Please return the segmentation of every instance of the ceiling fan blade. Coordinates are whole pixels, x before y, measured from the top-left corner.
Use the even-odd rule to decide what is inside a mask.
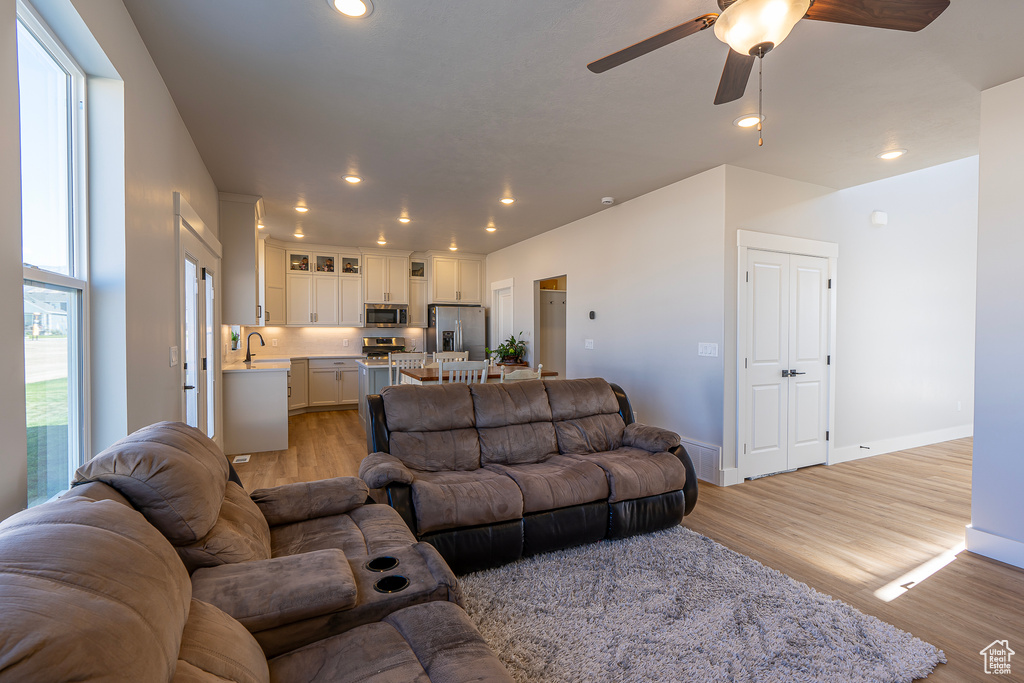
[[[696,18],[637,43],[631,46],[588,64],[587,68],[595,73],[601,73],[646,54],[652,51],[705,29],[713,25],[719,14],[709,13]]]
[[[738,100],[743,96],[756,57],[749,55],[745,55],[730,49],[719,85],[714,104],[718,105]]]
[[[940,15],[950,4],[949,0],[815,0],[805,16],[807,19],[887,29],[916,32],[926,27]]]

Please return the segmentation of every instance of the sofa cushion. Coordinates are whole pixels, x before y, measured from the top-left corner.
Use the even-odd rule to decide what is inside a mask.
[[[480,448],[477,430],[471,428],[431,432],[391,432],[389,436],[390,453],[396,457],[410,469],[427,472],[477,469],[480,465]]]
[[[190,600],[190,586],[187,572],[167,540],[140,513],[115,501],[76,497],[43,504],[15,515],[0,523],[0,677],[10,681],[78,681],[93,680],[168,681],[173,675]]]
[[[512,680],[461,608],[451,602],[429,602],[396,611],[379,622],[359,627],[275,658],[270,661],[271,676],[274,681],[301,681],[311,683],[461,683],[511,683]]]
[[[678,458],[667,452],[652,453],[634,448],[624,447],[612,451],[586,454],[576,454],[569,457],[598,464],[606,473],[610,490],[609,503],[640,498],[683,489],[686,479],[686,470]]]
[[[381,392],[387,419],[387,424],[389,432],[419,432],[440,431],[471,428],[475,426],[473,401],[467,384],[453,383],[428,386],[414,385],[397,385],[385,387]]]
[[[559,421],[554,424],[559,452],[563,454],[593,453],[619,449],[622,445],[622,438],[624,430],[624,422],[617,413],[607,413]]]
[[[219,678],[236,683],[269,683],[269,670],[266,658],[254,637],[238,622],[211,604],[193,598],[182,636],[178,667],[184,673],[193,673],[190,669],[195,668]],[[176,669],[175,680],[180,680]]]
[[[526,463],[537,463],[559,453],[559,447],[555,427],[551,422],[534,422],[536,423],[516,424],[502,427],[484,428],[478,430],[480,446],[480,462],[481,466],[491,463],[512,465]]]
[[[412,495],[419,534],[451,528],[475,526],[518,519],[523,515],[523,499],[521,491],[512,479],[500,473],[484,469],[471,471],[427,472],[417,474],[412,487]]]
[[[541,380],[533,380],[504,384],[485,383],[469,385],[472,397],[477,428],[488,428],[539,422],[551,422],[552,414],[544,384]]]
[[[543,462],[508,466],[497,464],[486,465],[487,469],[504,474],[515,481],[522,493],[524,513],[547,511],[606,499],[610,493],[605,473],[598,465],[565,456],[555,456]]]
[[[271,544],[272,556],[276,557],[331,548],[341,549],[349,557],[382,555],[391,550],[415,543],[416,539],[398,513],[388,505],[370,504],[357,507],[348,513],[314,519],[287,525],[277,526],[271,529]]]
[[[175,547],[190,573],[198,568],[271,558],[271,539],[269,526],[261,511],[241,487],[233,482],[227,482],[224,500],[217,522],[207,535],[195,543]]]
[[[553,420],[558,421],[610,413],[618,413],[619,409],[617,401],[609,383],[605,379],[592,378],[588,379],[562,380],[548,380],[543,382],[548,395]]]
[[[345,513],[367,501],[368,491],[366,484],[357,477],[338,477],[308,482],[296,483],[254,491],[251,498],[271,526],[302,521],[309,519]]]
[[[210,532],[217,520],[222,506],[229,470],[227,459],[217,445],[197,429],[175,422],[160,422],[141,429],[117,442],[78,469],[75,482],[101,481],[111,486],[126,498],[172,543],[183,544],[196,542]]]

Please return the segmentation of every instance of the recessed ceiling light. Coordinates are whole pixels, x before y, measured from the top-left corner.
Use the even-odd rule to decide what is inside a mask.
[[[304,234],[300,232],[295,232],[294,235],[297,238],[304,238]]]
[[[764,118],[763,116],[759,116],[755,114],[748,114],[738,118],[733,122],[737,127],[748,128],[756,126],[759,122],[763,122]]]
[[[265,228],[264,224],[260,223],[258,223],[257,227],[261,230]]]
[[[506,205],[510,205],[514,203],[515,199],[511,197],[505,197],[500,199],[500,202]]]
[[[900,157],[904,155],[907,151],[906,149],[895,149],[884,152],[878,154],[876,157],[885,160],[892,160]]]
[[[404,224],[410,222],[410,218],[409,218],[405,216],[402,216],[398,218],[399,222]]]
[[[386,240],[383,237],[377,240],[378,245],[382,245],[382,246],[387,244]]]
[[[347,175],[343,177],[345,181],[351,184],[357,184],[362,182],[362,177],[355,175]]]
[[[298,206],[294,207],[297,212],[301,213],[305,213],[309,211],[309,208],[305,206]]]
[[[459,248],[455,245],[452,245],[448,248],[452,251],[457,251],[458,249]]]
[[[366,18],[373,12],[373,6],[371,0],[328,0],[328,5],[337,11],[351,18]]]
[[[490,232],[494,232],[496,231],[496,227],[494,226],[487,226],[486,229],[486,231]]]

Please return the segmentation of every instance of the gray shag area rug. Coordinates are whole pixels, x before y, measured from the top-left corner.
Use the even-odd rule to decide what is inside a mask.
[[[681,526],[669,530],[618,541],[607,541],[529,558],[506,566],[461,577],[468,613],[516,681],[533,683],[582,681],[677,682],[868,682],[901,683],[927,676],[946,655],[935,647]]]

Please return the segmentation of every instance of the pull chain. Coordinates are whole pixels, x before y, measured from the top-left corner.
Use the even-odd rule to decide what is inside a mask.
[[[763,146],[762,128],[763,114],[762,112],[763,108],[763,47],[759,47],[758,51],[759,71],[759,98],[758,121],[757,128],[759,135],[758,145],[759,147]]]

